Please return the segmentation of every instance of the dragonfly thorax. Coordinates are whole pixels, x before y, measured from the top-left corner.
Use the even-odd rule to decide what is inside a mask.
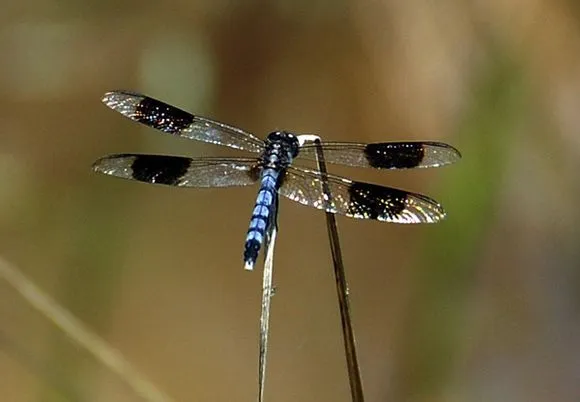
[[[297,137],[292,133],[281,131],[277,131],[269,134],[265,142],[265,152],[263,153],[262,160],[264,167],[272,168],[276,169],[288,167],[294,158],[298,155],[299,147],[299,142]]]

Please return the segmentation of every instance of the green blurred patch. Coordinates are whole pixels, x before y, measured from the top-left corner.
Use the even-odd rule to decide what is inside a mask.
[[[404,332],[407,336],[399,352],[400,376],[396,382],[398,400],[435,400],[449,378],[466,323],[465,307],[469,293],[473,287],[473,278],[490,229],[497,222],[496,205],[502,185],[502,181],[518,124],[526,113],[526,91],[525,78],[519,64],[505,55],[496,55],[479,79],[472,105],[467,111],[457,137],[462,139],[456,144],[464,156],[458,164],[442,172],[442,199],[448,214],[448,219],[436,227],[437,235],[430,238],[425,244],[415,272],[415,296],[408,320],[408,326]]]

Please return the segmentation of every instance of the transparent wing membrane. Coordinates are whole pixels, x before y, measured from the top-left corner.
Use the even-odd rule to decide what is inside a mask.
[[[423,195],[392,188],[366,183],[352,181],[345,178],[330,175],[323,179],[322,174],[318,171],[293,167],[289,167],[282,183],[279,193],[284,196],[301,204],[339,214],[361,219],[371,219],[388,222],[403,223],[433,223],[445,218],[445,211],[436,201]],[[323,181],[326,181],[330,195],[330,200],[328,200],[328,194],[325,190]]]
[[[259,177],[259,169],[256,164],[256,159],[250,158],[189,158],[185,157],[138,154],[118,154],[103,157],[94,163],[93,168],[97,172],[109,175],[148,183],[187,187],[219,187],[242,186],[254,184]]]
[[[190,139],[257,153],[262,152],[264,148],[264,142],[251,134],[235,127],[194,115],[155,99],[140,94],[120,91],[113,91],[105,94],[102,100],[105,105],[112,109],[133,120],[166,133]]]
[[[460,159],[460,153],[450,145],[436,142],[402,142],[368,143],[322,142],[324,156],[327,163],[339,164],[358,167],[371,167],[381,169],[399,169],[418,168],[437,167],[453,163]],[[298,157],[310,160],[316,160],[316,144],[306,144],[300,148]]]

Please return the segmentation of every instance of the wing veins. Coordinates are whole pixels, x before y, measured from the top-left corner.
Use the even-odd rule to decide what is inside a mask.
[[[205,157],[193,158],[174,156],[139,154],[114,154],[99,159],[93,165],[93,171],[117,177],[149,183],[185,187],[217,187],[244,186],[254,184],[259,176],[258,160],[254,158],[233,158]]]
[[[447,144],[439,142],[428,142],[410,141],[406,142],[365,143],[345,142],[322,142],[326,162],[336,164],[359,167],[371,167],[381,169],[398,169],[421,168],[438,167],[453,163],[460,159],[461,155],[455,148]],[[309,143],[301,147],[298,157],[310,160],[316,160],[316,145]]]
[[[282,185],[279,190],[280,194],[296,202],[322,210],[361,219],[372,219],[382,221],[400,223],[431,223],[439,221],[445,217],[445,213],[442,207],[434,200],[424,195],[393,188],[367,183],[353,181],[339,176],[327,175],[325,178],[321,172],[301,167],[292,166],[287,169]],[[330,200],[323,190],[323,181],[327,182],[330,193]]]
[[[219,122],[192,114],[153,98],[141,94],[124,91],[113,91],[105,94],[102,100],[105,105],[132,120],[166,133],[189,139],[220,145],[256,153],[263,152],[264,142],[250,133],[235,127]]]

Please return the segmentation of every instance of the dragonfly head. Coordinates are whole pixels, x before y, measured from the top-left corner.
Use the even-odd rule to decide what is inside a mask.
[[[271,146],[274,145],[278,146],[285,150],[292,159],[296,157],[298,153],[300,145],[298,138],[295,134],[285,131],[274,131],[267,136],[266,143]]]

